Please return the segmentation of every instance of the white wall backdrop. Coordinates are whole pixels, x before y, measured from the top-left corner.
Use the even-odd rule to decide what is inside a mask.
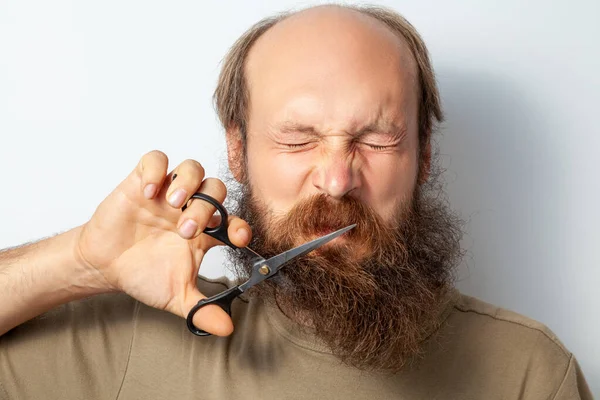
[[[598,318],[600,275],[600,189],[598,159],[600,140],[596,107],[600,106],[599,1],[560,2],[507,0],[499,1],[392,0],[381,2],[403,13],[419,30],[430,48],[447,116],[440,141],[451,203],[469,222],[464,244],[469,252],[461,271],[460,287],[464,292],[530,316],[548,325],[578,358],[595,394],[600,396],[600,322]],[[209,175],[218,176],[226,152],[211,100],[221,59],[234,40],[251,24],[270,13],[317,3],[285,1],[214,1],[32,1],[0,0],[0,166],[2,173],[0,205],[0,249],[55,234],[86,221],[106,195],[129,173],[143,153],[156,148],[167,152],[174,165],[190,157],[203,162]],[[200,272],[208,276],[221,276],[222,252],[213,251]]]

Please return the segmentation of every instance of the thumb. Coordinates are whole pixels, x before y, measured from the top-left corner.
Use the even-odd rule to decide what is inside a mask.
[[[233,323],[231,318],[219,305],[211,304],[202,307],[198,309],[193,318],[193,322],[194,326],[213,335],[220,336],[229,336],[233,331]],[[183,317],[186,318],[191,310],[198,302],[206,297],[195,287],[194,287],[187,298],[184,307],[184,313]]]
[[[229,216],[228,220],[227,235],[232,244],[240,248],[246,247],[252,239],[252,230],[247,222],[236,216]],[[220,241],[207,235],[205,239],[205,249],[207,252],[210,248],[224,244]],[[208,226],[212,227],[217,225],[221,221],[215,222],[212,219]]]

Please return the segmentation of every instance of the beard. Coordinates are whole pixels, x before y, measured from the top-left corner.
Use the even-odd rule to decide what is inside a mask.
[[[315,195],[298,202],[286,215],[274,215],[264,203],[254,197],[250,185],[243,185],[236,191],[228,191],[236,197],[235,213],[250,224],[254,233],[249,247],[267,259],[317,237],[352,224],[358,225],[339,238],[302,257],[291,260],[273,277],[248,291],[249,295],[275,304],[292,320],[310,329],[344,363],[365,370],[385,370],[395,372],[403,368],[407,362],[422,354],[423,342],[441,323],[440,314],[445,307],[454,278],[453,272],[460,259],[461,220],[455,217],[438,195],[430,195],[418,188],[410,199],[399,205],[393,223],[386,223],[372,208],[351,196],[333,201],[324,194]],[[229,251],[235,275],[246,279],[252,271],[252,262],[239,252]]]

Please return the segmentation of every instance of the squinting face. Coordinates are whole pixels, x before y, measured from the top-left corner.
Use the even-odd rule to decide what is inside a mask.
[[[362,24],[353,24],[317,37],[314,30],[304,29],[300,22],[290,20],[273,28],[256,43],[250,54],[246,70],[250,93],[250,104],[247,138],[247,175],[255,197],[265,205],[274,216],[283,216],[299,201],[312,195],[324,193],[334,200],[347,196],[357,198],[377,211],[384,221],[393,224],[400,205],[410,200],[416,186],[419,160],[418,125],[418,104],[414,62],[407,47],[393,34],[379,24],[366,27]]]

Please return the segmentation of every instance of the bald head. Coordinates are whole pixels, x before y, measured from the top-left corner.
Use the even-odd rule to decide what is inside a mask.
[[[382,22],[373,17],[352,9],[336,6],[320,6],[301,11],[276,24],[257,40],[247,59],[249,70],[271,67],[275,68],[299,66],[303,68],[307,67],[328,69],[332,74],[337,69],[350,70],[364,73],[370,67],[398,68],[394,72],[408,74],[414,81],[417,73],[414,59],[406,42]]]
[[[347,128],[355,130],[371,121],[391,125],[401,123],[408,131],[416,118],[423,173],[419,175],[424,182],[430,169],[430,136],[436,123],[443,120],[438,91],[426,47],[416,29],[405,19],[393,10],[376,6],[347,6],[327,5],[268,17],[256,23],[237,40],[225,58],[214,97],[220,119],[228,134],[229,161],[233,169],[243,170],[244,157],[235,157],[246,152],[248,131],[265,129],[264,124],[275,124],[264,119],[268,117],[294,121],[299,109],[311,119],[334,130]],[[342,127],[338,121],[346,121],[346,126]],[[237,136],[239,141],[229,140]],[[264,125],[257,124],[262,119]]]
[[[405,41],[379,20],[354,10],[336,6],[320,6],[299,12],[279,22],[258,39],[250,51],[246,62],[246,76],[250,94],[249,99],[251,113],[258,112],[276,113],[272,121],[304,119],[305,124],[317,124],[323,129],[339,129],[350,131],[378,122],[401,125],[405,128],[417,129],[418,90],[417,70],[415,61]]]

